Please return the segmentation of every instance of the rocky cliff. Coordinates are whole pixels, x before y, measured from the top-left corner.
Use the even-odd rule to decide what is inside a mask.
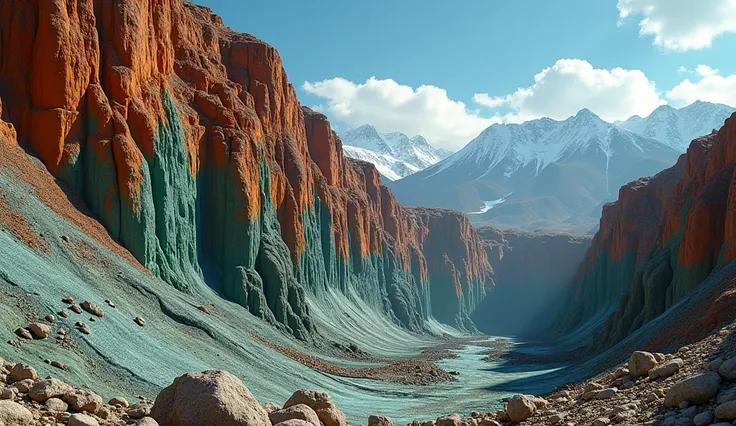
[[[503,230],[493,227],[482,227],[478,231],[483,240],[486,253],[493,269],[494,286],[490,294],[472,315],[482,332],[492,335],[509,335],[532,334],[545,327],[558,309],[564,305],[565,297],[569,292],[574,275],[592,241],[590,236],[564,233],[546,232],[531,232],[520,230]]]
[[[594,318],[605,319],[605,324],[595,338],[594,348],[602,348],[619,341],[681,300],[713,272],[736,259],[736,183],[736,117],[732,116],[718,132],[694,140],[676,165],[652,177],[637,180],[621,188],[618,201],[604,206],[599,230],[576,275],[571,305],[559,323],[568,330]]]
[[[483,298],[490,269],[480,239],[463,216],[447,211],[404,208],[398,204],[372,165],[345,159],[340,142],[325,117],[300,106],[275,49],[251,36],[230,31],[209,9],[176,0],[9,0],[0,4],[0,95],[3,121],[13,124],[1,133],[37,155],[53,175],[80,191],[87,205],[115,240],[123,244],[146,268],[183,292],[194,293],[203,282],[260,317],[300,338],[309,340],[316,333],[305,298],[335,291],[361,299],[409,329],[421,330],[430,314],[447,323],[472,328],[469,314]]]

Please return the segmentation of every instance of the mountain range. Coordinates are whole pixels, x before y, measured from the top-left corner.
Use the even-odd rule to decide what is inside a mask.
[[[340,135],[343,142],[343,148],[346,156],[373,163],[384,178],[392,181],[400,179],[422,170],[438,162],[452,154],[452,152],[441,148],[436,148],[429,144],[425,138],[420,135],[410,138],[405,134],[398,132],[380,134],[372,125],[364,125],[355,129],[345,132]]]
[[[735,109],[728,106],[703,102],[697,102],[681,109],[662,105],[646,118],[636,116],[622,122],[608,123],[589,110],[583,109],[574,116],[562,121],[544,118],[517,124],[494,124],[452,156],[422,171],[389,185],[398,198],[404,204],[453,208],[467,213],[475,223],[527,229],[551,229],[578,232],[589,232],[595,229],[603,203],[616,199],[618,187],[643,176],[652,175],[673,164],[686,147],[687,141],[721,127],[724,121]]]

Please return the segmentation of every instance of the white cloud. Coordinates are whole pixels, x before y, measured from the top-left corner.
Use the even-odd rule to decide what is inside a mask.
[[[736,75],[732,74],[727,76],[720,76],[717,69],[713,69],[705,65],[700,65],[695,69],[700,79],[694,82],[689,79],[686,79],[667,92],[667,97],[679,106],[684,106],[692,103],[698,100],[729,105],[736,105]]]
[[[481,105],[493,108],[506,106],[514,112],[504,117],[504,121],[519,122],[542,117],[550,117],[556,119],[564,119],[576,114],[581,108],[588,108],[607,121],[623,120],[635,115],[646,116],[658,106],[665,103],[660,97],[653,82],[641,71],[618,68],[610,70],[596,69],[586,61],[578,59],[560,59],[551,67],[545,69],[535,76],[533,85],[504,96],[492,97],[486,94],[475,94],[474,101]]]
[[[695,50],[710,47],[713,39],[724,33],[736,32],[736,0],[619,0],[617,5],[621,20],[633,15],[639,15],[643,17],[639,23],[640,35],[654,37],[654,44],[667,50],[680,51]]]
[[[699,76],[704,77],[708,77],[719,74],[719,70],[718,69],[714,69],[709,66],[700,64],[702,65],[697,65],[695,71]]]
[[[335,78],[317,82],[305,82],[302,87],[307,92],[326,100],[325,111],[333,118],[354,127],[369,123],[382,132],[403,132],[410,136],[420,134],[436,146],[456,150],[463,146],[490,125],[500,120],[481,117],[478,111],[468,109],[464,103],[450,99],[443,88],[427,85],[416,88],[400,84],[391,79],[380,80],[372,76],[364,83],[357,84],[342,78]]]
[[[679,66],[677,70],[678,73],[684,73],[688,72],[688,70],[687,68],[683,66]]]

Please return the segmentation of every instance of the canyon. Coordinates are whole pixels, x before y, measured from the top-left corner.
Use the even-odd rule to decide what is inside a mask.
[[[392,191],[442,166],[442,162],[389,188],[374,164],[346,157],[342,143],[326,116],[300,104],[277,50],[255,37],[230,30],[210,9],[178,0],[9,0],[0,5],[0,337],[7,342],[0,357],[36,367],[40,377],[52,375],[106,397],[144,395],[152,399],[184,373],[226,369],[262,402],[288,400],[299,389],[325,389],[354,424],[362,424],[369,414],[391,414],[398,422],[473,410],[503,410],[505,399],[518,392],[545,394],[566,383],[581,381],[619,364],[635,350],[670,351],[705,338],[733,320],[733,271],[736,254],[736,116],[718,130],[695,139],[674,165],[648,178],[641,169],[625,167],[629,153],[639,162],[664,166],[676,152],[655,139],[608,126],[587,111],[569,120],[586,122],[599,144],[574,154],[602,160],[603,139],[635,148],[611,164],[622,172],[590,191],[599,195],[621,185],[617,200],[603,205],[596,236],[559,232],[475,227],[464,213],[448,209],[401,205]],[[39,323],[50,329],[44,338],[29,336]],[[591,211],[605,198],[583,197]],[[500,199],[509,188],[492,188]]]

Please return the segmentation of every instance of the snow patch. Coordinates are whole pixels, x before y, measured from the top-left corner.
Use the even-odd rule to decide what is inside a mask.
[[[474,215],[486,213],[488,211],[492,209],[496,206],[501,204],[505,202],[510,195],[512,195],[513,192],[512,192],[499,199],[487,201],[484,201],[484,207],[479,210],[480,211],[467,213],[468,214]]]

